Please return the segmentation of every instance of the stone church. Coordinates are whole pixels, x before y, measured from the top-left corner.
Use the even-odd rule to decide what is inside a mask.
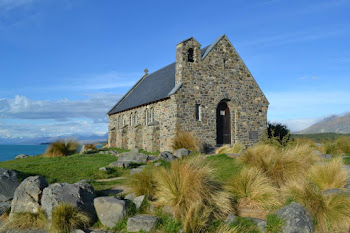
[[[108,142],[110,147],[129,148],[142,148],[148,151],[172,151],[171,145],[177,130],[193,132],[203,145],[214,147],[223,144],[232,144],[239,142],[247,146],[252,145],[257,142],[266,129],[268,107],[269,103],[250,72],[227,37],[223,34],[211,44],[202,49],[198,41],[192,37],[181,42],[176,47],[176,61],[148,75],[147,68],[143,76],[120,100],[109,112],[109,131]]]

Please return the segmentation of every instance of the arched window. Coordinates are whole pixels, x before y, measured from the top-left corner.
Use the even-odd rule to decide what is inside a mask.
[[[124,128],[125,124],[125,119],[123,114],[122,119],[122,125]]]
[[[193,48],[190,48],[188,51],[188,62],[194,62],[194,52]]]
[[[145,125],[148,125],[148,110],[146,107],[145,112]]]
[[[133,126],[133,113],[130,113],[130,126]]]
[[[154,109],[153,106],[150,110],[150,122],[154,122]]]
[[[137,112],[135,112],[134,115],[134,125],[136,126],[138,123],[138,119]]]

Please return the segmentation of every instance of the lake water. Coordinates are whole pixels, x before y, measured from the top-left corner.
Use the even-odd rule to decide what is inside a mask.
[[[14,159],[17,155],[21,154],[34,155],[43,154],[47,148],[48,145],[0,145],[0,161],[4,161]]]

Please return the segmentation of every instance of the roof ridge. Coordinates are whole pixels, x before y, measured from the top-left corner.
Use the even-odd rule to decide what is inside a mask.
[[[224,34],[220,36],[213,42],[213,43],[209,45],[208,49],[207,49],[202,57],[203,60],[211,51],[218,43],[218,42],[227,35]]]

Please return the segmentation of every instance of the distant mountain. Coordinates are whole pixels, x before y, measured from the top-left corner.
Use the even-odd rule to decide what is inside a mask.
[[[302,134],[308,134],[323,133],[327,133],[331,132],[334,133],[349,134],[350,132],[350,113],[349,113],[338,116],[339,115],[333,115],[324,119],[317,123],[316,123],[308,128],[297,133]]]
[[[101,135],[94,134],[88,135],[78,135],[74,134],[70,135],[55,137],[51,137],[25,138],[0,138],[0,144],[48,144],[54,141],[61,139],[73,139],[78,141],[82,144],[93,143],[102,142],[106,142],[108,138],[108,133]]]

